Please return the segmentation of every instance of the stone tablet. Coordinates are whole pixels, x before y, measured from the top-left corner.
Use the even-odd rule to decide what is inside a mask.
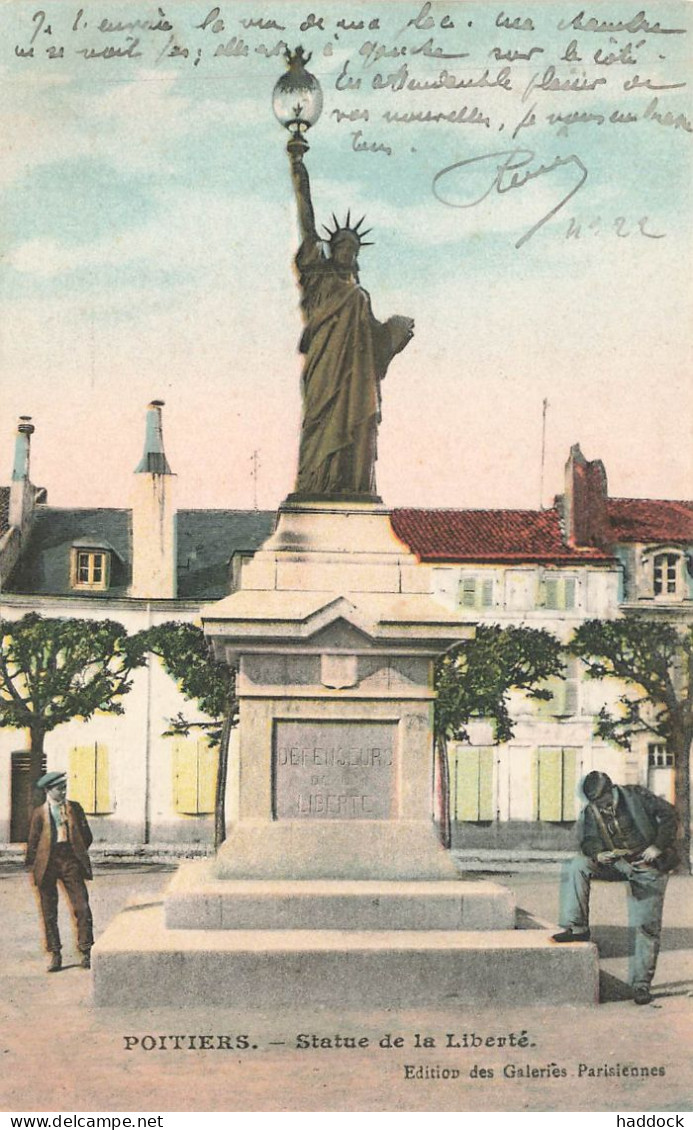
[[[275,818],[279,820],[315,819],[320,820],[333,819],[388,820],[396,815],[395,792],[395,757],[397,724],[393,722],[346,721],[334,722],[308,721],[275,721],[274,728],[273,768],[273,806]]]

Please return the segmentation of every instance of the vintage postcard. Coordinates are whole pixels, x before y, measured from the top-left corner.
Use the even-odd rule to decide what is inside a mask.
[[[5,0],[0,6],[0,460],[0,897],[3,929],[1,1106],[10,1112],[130,1112],[148,1126],[170,1111],[690,1111],[693,966],[689,780],[693,598],[691,231],[693,5],[683,0],[498,3],[482,0],[228,0],[217,5],[195,0]]]

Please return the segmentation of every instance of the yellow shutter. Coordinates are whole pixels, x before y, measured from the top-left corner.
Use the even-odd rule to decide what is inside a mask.
[[[479,762],[477,750],[463,747],[458,749],[457,782],[458,786],[457,795],[457,820],[462,821],[474,821],[478,820],[479,772]]]
[[[563,798],[562,785],[562,750],[542,748],[538,752],[538,777],[537,784],[538,806],[538,819],[546,821],[560,821],[562,817]]]
[[[492,747],[479,749],[479,820],[490,821],[494,820],[493,773],[494,751]]]
[[[198,774],[198,813],[213,813],[215,808],[216,786],[218,772],[219,752],[218,746],[211,749],[206,739],[200,739],[197,744]]]
[[[176,738],[173,747],[173,805],[176,812],[183,814],[195,814],[197,810],[197,740],[186,738]]]
[[[458,755],[457,747],[452,743],[448,743],[447,748],[449,783],[449,792],[450,818],[453,822],[458,819],[458,814],[457,810],[458,802],[458,781],[457,777]]]
[[[79,803],[87,813],[94,813],[96,800],[95,791],[95,769],[96,765],[95,758],[94,744],[84,746],[74,747],[69,751],[68,770],[68,794],[69,798]]]
[[[564,748],[563,753],[562,810],[562,819],[566,821],[576,820],[576,808],[577,764],[578,749],[574,748]]]
[[[459,821],[475,822],[494,820],[493,791],[493,747],[458,747],[457,753],[456,804],[455,818]]]
[[[173,747],[173,804],[175,811],[181,814],[194,815],[213,813],[215,808],[215,799],[219,754],[218,747],[210,748],[206,738],[176,738]]]
[[[108,747],[100,743],[95,743],[95,786],[94,790],[95,800],[95,807],[94,812],[103,814],[112,811],[112,806],[110,792],[109,759]]]

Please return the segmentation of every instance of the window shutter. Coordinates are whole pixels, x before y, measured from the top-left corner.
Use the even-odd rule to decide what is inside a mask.
[[[173,806],[176,812],[183,814],[195,814],[197,810],[197,741],[187,738],[178,738],[174,741],[173,750]]]
[[[215,806],[219,753],[218,748],[210,748],[206,738],[176,738],[173,748],[173,807],[180,815],[200,815],[214,813]]]
[[[559,607],[558,598],[558,582],[554,579],[545,579],[544,584],[544,606],[549,609],[556,609]]]
[[[216,791],[219,757],[219,751],[218,746],[211,749],[206,739],[199,739],[197,745],[198,777],[198,805],[197,810],[198,814],[206,814],[213,813],[215,809]]]
[[[476,579],[473,577],[464,577],[461,582],[461,606],[467,608],[474,608],[476,605]]]
[[[474,821],[478,819],[479,806],[478,802],[479,792],[479,763],[476,749],[464,748],[458,748],[457,769],[457,820],[462,821]]]
[[[539,820],[558,822],[562,819],[563,798],[562,787],[562,749],[540,748],[538,752],[537,769],[537,816]]]
[[[112,811],[112,805],[110,791],[109,758],[108,748],[100,743],[95,743],[94,751],[95,769],[95,785],[94,789],[95,799],[95,807],[94,812],[103,814]]]
[[[549,691],[553,697],[549,699],[535,699],[537,717],[548,719],[555,717],[560,712],[560,708],[563,684],[557,677],[552,677],[541,683],[541,689]]]
[[[482,583],[482,605],[485,609],[493,606],[493,578],[485,578]]]
[[[574,748],[564,748],[562,760],[562,820],[569,821],[576,819],[576,795],[578,750]]]
[[[456,798],[455,817],[458,821],[474,822],[481,821],[490,821],[494,819],[493,790],[493,764],[494,756],[493,747],[457,747],[455,793]]]
[[[575,608],[576,588],[576,581],[572,578],[567,578],[564,582],[564,590],[565,594],[564,605],[565,609],[571,609]]]
[[[578,712],[578,680],[574,678],[569,678],[564,682],[563,709],[562,713],[567,717],[574,717]]]
[[[570,821],[576,819],[576,790],[578,770],[578,748],[539,748],[536,752],[536,762],[534,805],[534,818],[541,821],[553,822]]]
[[[458,814],[458,747],[449,742],[447,749],[450,798],[450,817],[451,821],[455,821],[460,818]]]
[[[479,749],[479,820],[486,821],[492,821],[494,817],[493,775],[494,753],[493,747]]]
[[[87,814],[92,814],[98,811],[96,804],[95,746],[91,744],[72,748],[69,753],[68,767],[69,783],[68,791],[69,797],[79,803]]]

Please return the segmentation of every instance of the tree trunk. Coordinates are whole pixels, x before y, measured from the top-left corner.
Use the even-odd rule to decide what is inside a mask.
[[[225,799],[228,771],[228,759],[231,731],[233,726],[232,719],[233,706],[230,705],[225,716],[222,728],[219,749],[219,758],[215,800],[215,819],[214,842],[215,849],[219,848],[226,838]]]
[[[690,794],[690,777],[691,735],[687,733],[685,727],[674,722],[671,733],[671,745],[675,763],[675,806],[679,817],[680,827],[679,832],[682,861],[681,870],[687,873],[691,873],[691,817]]]
[[[44,744],[45,732],[39,728],[30,728],[30,774],[31,788],[28,793],[29,801],[29,815],[33,814],[33,809],[44,800],[40,790],[36,790],[36,782],[44,773]]]
[[[450,791],[449,766],[447,752],[447,746],[444,736],[438,735],[435,741],[436,770],[435,779],[437,786],[437,794],[440,835],[441,844],[448,850],[451,846]]]

